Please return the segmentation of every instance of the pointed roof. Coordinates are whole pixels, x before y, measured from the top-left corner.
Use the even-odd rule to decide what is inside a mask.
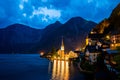
[[[63,37],[62,35],[62,45],[60,46],[64,46]]]
[[[63,37],[62,35],[62,41],[61,46],[61,50],[64,50],[64,46]]]

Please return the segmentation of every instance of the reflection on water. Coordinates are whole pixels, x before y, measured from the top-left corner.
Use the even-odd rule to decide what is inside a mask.
[[[53,62],[52,71],[52,76],[51,80],[69,80],[69,62],[67,61],[54,60]],[[51,66],[50,64],[49,66]],[[49,67],[49,69],[50,69],[50,68]]]
[[[57,60],[52,61],[52,62],[47,60],[43,58],[39,58],[39,54],[0,54],[0,80],[85,80],[84,77],[84,75],[80,73],[76,67],[77,66],[75,66],[71,63],[67,61],[63,61]]]

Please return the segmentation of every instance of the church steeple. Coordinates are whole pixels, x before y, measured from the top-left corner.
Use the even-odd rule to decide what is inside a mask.
[[[63,37],[62,38],[61,49],[62,50],[64,50],[64,46]]]

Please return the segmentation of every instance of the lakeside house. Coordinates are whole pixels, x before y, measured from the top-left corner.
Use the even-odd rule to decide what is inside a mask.
[[[89,34],[86,39],[86,46],[84,54],[85,52],[85,56],[86,60],[89,60],[90,64],[95,64],[93,63],[97,62],[97,57],[100,53],[101,47],[102,45],[100,41],[98,40],[104,35],[100,34],[92,33],[93,34]]]
[[[119,47],[120,45],[120,34],[112,34],[110,35],[106,35],[110,37],[108,38],[110,42],[109,43],[109,44],[104,45],[102,49],[102,50],[105,54],[105,60],[107,64],[110,63],[108,64],[114,65],[117,63],[113,61],[114,56],[118,55],[119,51],[118,52],[117,47]]]
[[[111,35],[110,39],[111,41],[110,48],[111,50],[115,50],[116,48],[116,47],[120,46],[120,34],[113,34],[115,35]]]
[[[119,48],[120,44],[120,34],[108,34],[106,35],[102,34],[98,34],[95,32],[91,32],[86,38],[86,46],[84,54],[85,52],[85,59],[89,61],[90,64],[93,64],[97,62],[97,58],[99,54],[103,54],[102,55],[104,59],[104,63],[110,72],[113,73],[117,74],[119,72],[114,68],[118,65],[117,64],[114,60],[114,56],[119,55],[119,51],[117,49],[118,46]]]

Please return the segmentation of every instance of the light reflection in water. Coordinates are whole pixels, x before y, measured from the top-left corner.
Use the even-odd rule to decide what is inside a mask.
[[[52,72],[52,76],[51,80],[69,80],[69,62],[67,61],[54,60],[53,63]]]

